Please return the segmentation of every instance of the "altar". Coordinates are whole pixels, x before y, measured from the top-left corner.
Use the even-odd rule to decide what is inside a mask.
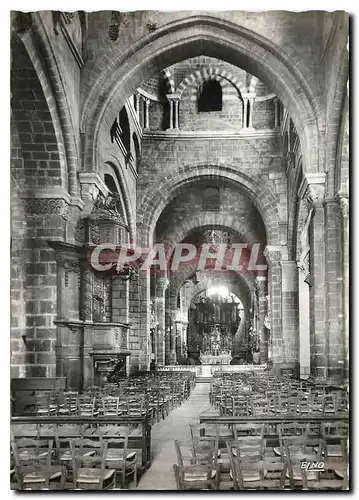
[[[210,354],[202,354],[201,352],[200,356],[200,360],[202,365],[229,365],[232,358],[231,354],[230,353]]]
[[[215,367],[224,366],[228,366],[232,358],[231,353],[222,353],[218,354],[200,354],[201,368],[201,377],[212,377],[213,373]]]

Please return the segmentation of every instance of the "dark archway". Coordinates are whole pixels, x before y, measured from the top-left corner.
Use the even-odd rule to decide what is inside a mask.
[[[222,88],[219,82],[215,80],[207,80],[201,84],[198,90],[198,99],[197,104],[198,112],[209,112],[222,111]]]

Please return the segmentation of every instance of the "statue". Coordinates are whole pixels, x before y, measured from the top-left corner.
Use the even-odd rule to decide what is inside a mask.
[[[301,270],[307,279],[308,275],[310,274],[309,263],[310,244],[309,239],[309,226],[312,218],[313,208],[310,210],[302,231],[300,235],[301,253],[297,265]]]

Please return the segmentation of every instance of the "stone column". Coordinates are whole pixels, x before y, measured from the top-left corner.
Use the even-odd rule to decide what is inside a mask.
[[[166,96],[169,103],[169,125],[168,129],[170,130],[173,129],[173,99],[171,94],[170,94],[166,95]]]
[[[172,365],[176,363],[177,358],[176,353],[176,333],[177,335],[176,327],[175,318],[176,320],[177,311],[170,311],[170,317],[171,321],[170,326],[170,345],[169,364],[171,364]]]
[[[282,252],[282,248],[278,246],[267,246],[264,251],[264,256],[266,257],[268,265],[268,290],[270,297],[271,321],[271,333],[272,355],[272,360],[274,372],[280,376],[281,371],[281,367],[283,360],[282,345],[283,341],[282,322],[282,271],[281,266]]]
[[[242,124],[242,128],[246,129],[247,127],[247,112],[248,102],[248,98],[243,98],[243,111]]]
[[[310,254],[309,262],[310,276],[310,342],[311,376],[318,380],[326,380],[328,375],[328,345],[326,331],[326,300],[325,277],[325,226],[324,207],[325,173],[318,174],[306,174],[302,182],[299,193],[309,208],[313,210],[309,230]]]
[[[144,127],[145,129],[149,129],[149,115],[150,99],[146,98],[144,98],[145,107],[144,120]]]
[[[156,362],[159,367],[165,365],[165,327],[166,329],[165,320],[165,291],[168,284],[168,279],[164,278],[156,277],[156,290],[155,305],[157,320],[158,322],[156,344],[157,344],[157,355]]]
[[[309,319],[310,311],[309,288],[308,282],[306,281],[308,273],[304,266],[304,264],[298,261],[297,263],[298,273],[298,285],[299,319],[299,353],[300,375],[301,378],[307,378],[310,374],[310,323]]]
[[[82,319],[89,325],[93,322],[93,274],[87,263],[83,262],[82,283],[82,308],[81,306]],[[93,360],[91,354],[93,347],[93,330],[90,326],[85,326],[84,325],[83,332],[82,352],[83,368],[83,386],[86,387],[93,385],[94,379]]]
[[[282,260],[281,266],[282,268],[282,320],[283,342],[283,361],[288,367],[292,367],[296,376],[299,376],[299,336],[298,301],[298,285],[297,266],[295,261],[286,260]]]
[[[254,98],[250,98],[249,101],[249,107],[250,105],[249,112],[249,119],[248,128],[252,129],[253,127],[253,112],[254,102]]]
[[[328,341],[328,378],[334,383],[343,383],[344,379],[345,357],[345,345],[344,336],[345,326],[344,321],[343,270],[343,258],[344,254],[342,234],[343,232],[343,225],[341,208],[337,199],[327,199],[324,203],[325,227],[325,247],[326,281],[325,285],[326,293],[326,330]]]
[[[150,296],[150,271],[140,271],[138,279],[139,281],[139,295],[140,299],[139,303],[140,323],[140,338],[141,348],[139,362],[139,369],[142,371],[149,371],[150,363],[150,341],[151,343],[150,334],[150,315],[151,311]]]
[[[347,383],[349,380],[349,198],[344,196],[339,198],[342,217],[342,240],[343,256],[342,260],[343,272],[343,312],[344,342],[344,379]]]
[[[179,129],[179,99],[175,99],[174,102],[174,127],[175,129]]]
[[[260,363],[262,364],[268,362],[268,341],[267,334],[265,326],[265,320],[267,305],[266,293],[267,285],[267,278],[264,276],[258,276],[255,281],[258,295],[258,315],[257,332],[260,338]]]

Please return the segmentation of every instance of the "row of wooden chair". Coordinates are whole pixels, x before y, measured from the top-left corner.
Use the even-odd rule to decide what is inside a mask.
[[[337,427],[328,424],[321,427],[321,433],[310,435],[311,428],[307,425],[303,435],[289,434],[296,430],[279,426],[279,439],[280,445],[277,449],[268,446],[264,433],[264,427],[261,423],[256,430],[260,431],[257,436],[240,434],[238,428],[231,429],[228,427],[220,430],[218,426],[214,432],[202,425],[191,426],[189,442],[174,441],[178,463],[174,465],[174,473],[178,489],[232,489],[237,490],[258,489],[348,489],[348,476],[347,437],[339,433]],[[253,432],[253,424],[248,424],[246,429],[243,425],[241,431]],[[314,471],[307,465],[314,462],[321,466]],[[224,448],[220,443],[226,440]]]
[[[85,437],[81,431],[81,436],[77,438],[69,438],[56,436],[55,440],[38,437],[36,439],[11,437],[11,445],[13,464],[11,471],[14,487],[18,489],[109,489],[116,487],[116,472],[120,482],[121,489],[125,487],[128,477],[132,476],[137,486],[138,456],[137,450],[128,449],[128,431],[123,437],[109,438],[105,439],[101,437]]]

